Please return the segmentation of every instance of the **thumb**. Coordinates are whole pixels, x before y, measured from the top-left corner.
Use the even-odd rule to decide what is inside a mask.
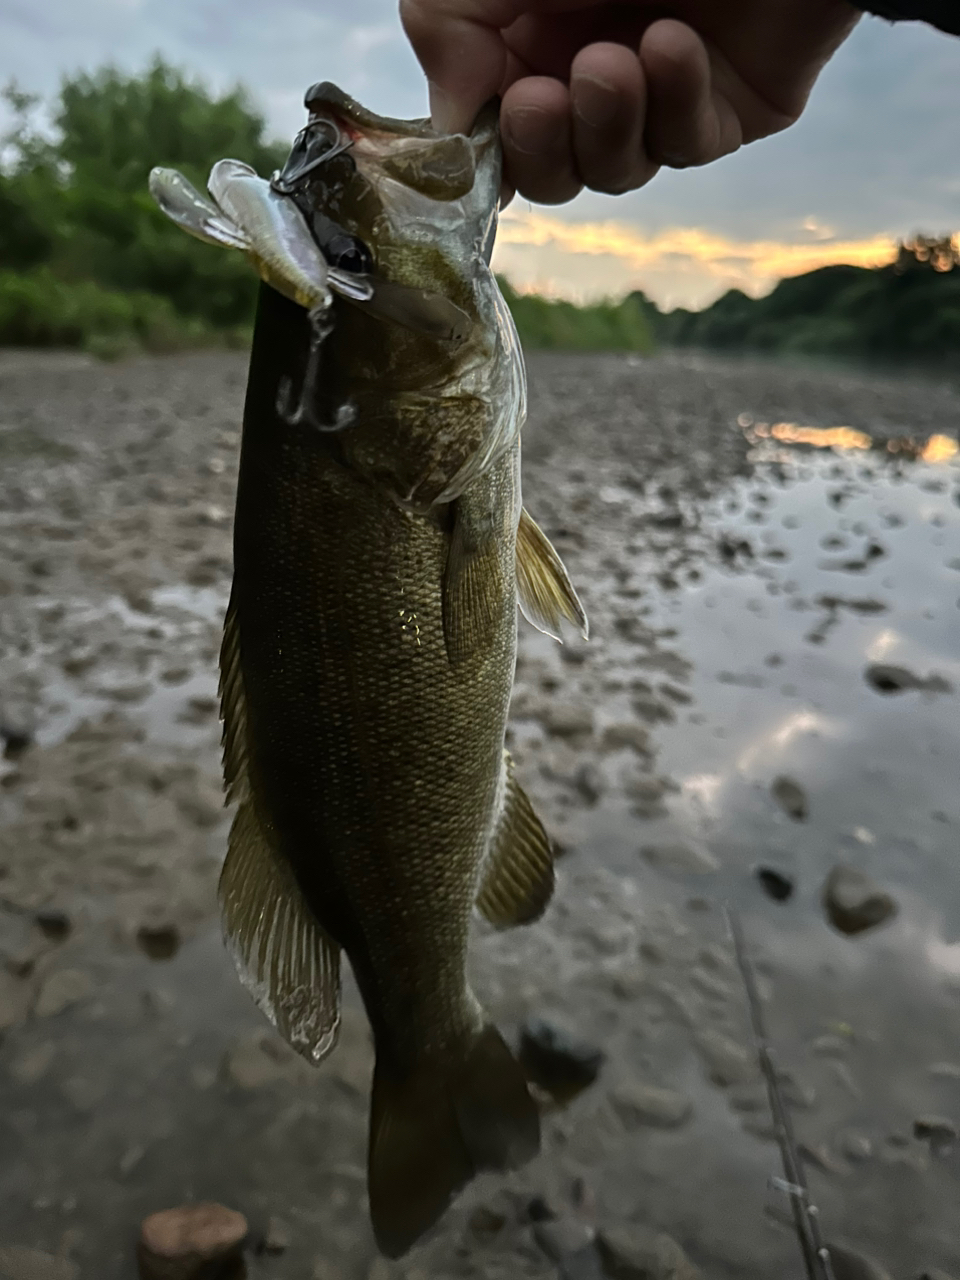
[[[468,132],[482,106],[501,89],[507,63],[507,53],[500,26],[507,26],[516,15],[507,0],[404,0],[400,0],[400,16],[406,35],[428,79],[432,122],[437,130],[443,132]]]

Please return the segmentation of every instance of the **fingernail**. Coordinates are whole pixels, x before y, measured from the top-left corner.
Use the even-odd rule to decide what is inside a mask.
[[[550,150],[556,140],[558,131],[556,119],[552,114],[535,107],[516,108],[508,114],[504,122],[509,141],[517,151],[526,154],[537,154]]]
[[[449,95],[439,85],[429,81],[428,86],[431,121],[434,129],[439,133],[450,133],[456,131],[456,108]]]
[[[612,123],[617,114],[619,106],[619,96],[615,88],[607,82],[593,76],[581,75],[574,80],[570,90],[574,112],[589,128],[602,129]]]

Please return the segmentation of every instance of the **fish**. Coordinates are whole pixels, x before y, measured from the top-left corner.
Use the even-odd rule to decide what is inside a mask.
[[[235,811],[219,887],[224,934],[242,980],[282,1036],[312,1064],[334,1050],[340,1018],[342,956],[351,966],[371,1025],[375,1051],[368,1145],[369,1206],[375,1240],[385,1255],[399,1258],[438,1221],[454,1197],[479,1171],[517,1168],[539,1150],[539,1111],[512,1051],[470,989],[466,969],[473,910],[501,929],[539,919],[555,887],[553,845],[515,773],[504,743],[517,646],[517,609],[558,640],[566,623],[587,635],[587,617],[559,556],[522,504],[519,435],[526,412],[526,380],[519,340],[489,262],[497,223],[501,155],[495,103],[481,112],[470,134],[440,135],[425,121],[379,117],[327,81],[306,92],[307,120],[283,169],[266,180],[234,161],[215,164],[206,198],[172,170],[154,170],[150,186],[162,207],[191,234],[246,253],[261,277],[245,402],[234,530],[234,575],[220,656],[225,792]]]

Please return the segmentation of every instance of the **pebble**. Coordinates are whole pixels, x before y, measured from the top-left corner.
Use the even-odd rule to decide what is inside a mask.
[[[856,868],[839,865],[830,872],[822,891],[822,901],[830,922],[840,932],[848,936],[853,936],[882,924],[896,914],[897,906],[891,896],[874,884],[865,873]]]
[[[845,1058],[850,1047],[849,1040],[835,1034],[825,1034],[815,1038],[811,1045],[811,1050],[816,1056],[834,1058]]]
[[[706,848],[681,843],[673,844],[643,845],[638,852],[651,865],[658,869],[691,874],[704,874],[716,871],[720,865],[715,856]]]
[[[28,1011],[32,993],[28,984],[16,978],[0,967],[0,1032],[14,1026],[24,1018]]]
[[[756,1059],[752,1050],[740,1044],[722,1032],[710,1029],[702,1032],[696,1037],[696,1043],[711,1080],[721,1086],[744,1084],[755,1079],[758,1071]]]
[[[870,1159],[874,1153],[873,1143],[869,1137],[854,1130],[845,1130],[838,1136],[838,1144],[841,1151],[846,1158],[855,1162],[860,1162]]]
[[[247,1219],[241,1214],[215,1202],[180,1206],[152,1214],[143,1221],[137,1251],[140,1280],[199,1280],[220,1275],[230,1265],[239,1265],[243,1243],[248,1233]]]
[[[255,1089],[283,1081],[297,1083],[313,1078],[313,1072],[308,1063],[275,1034],[265,1030],[259,1030],[240,1040],[226,1055],[224,1066],[226,1075],[232,1083],[243,1089]]]
[[[937,1062],[931,1064],[928,1068],[929,1074],[937,1078],[960,1080],[960,1063],[948,1062]]]
[[[46,1073],[51,1065],[56,1053],[56,1045],[51,1041],[46,1041],[26,1051],[11,1062],[9,1070],[12,1077],[21,1084],[30,1085],[37,1083]]]
[[[35,1004],[34,1011],[37,1017],[55,1016],[91,995],[94,988],[93,980],[87,972],[74,969],[63,969],[52,972],[42,984]]]
[[[892,1280],[887,1270],[874,1260],[853,1250],[832,1244],[827,1245],[834,1274],[835,1280]]]
[[[693,1109],[690,1100],[681,1093],[668,1089],[636,1082],[628,1082],[614,1089],[611,1095],[611,1102],[625,1127],[629,1129],[643,1125],[659,1128],[670,1129],[681,1127],[690,1117]]]
[[[783,775],[776,777],[771,785],[771,795],[784,812],[792,819],[796,821],[804,821],[808,815],[808,804],[806,794],[799,784],[787,776]]]
[[[497,1235],[507,1223],[507,1214],[482,1205],[474,1209],[468,1217],[468,1227],[475,1236],[482,1239],[488,1239]]]
[[[531,1079],[556,1097],[569,1097],[592,1084],[598,1076],[606,1056],[600,1048],[588,1042],[579,1040],[564,1029],[542,1018],[528,1018],[521,1030],[518,1057]]]
[[[794,880],[775,868],[764,866],[755,868],[755,875],[765,893],[773,900],[779,902],[787,901],[793,894],[795,887]]]
[[[277,1215],[271,1215],[268,1221],[267,1229],[263,1239],[263,1251],[270,1255],[278,1255],[284,1253],[291,1245],[293,1241],[292,1229],[286,1221]]]
[[[594,720],[594,710],[588,705],[584,704],[553,702],[546,705],[541,711],[540,718],[545,730],[552,736],[563,738],[586,738],[593,732]]]
[[[849,1171],[845,1163],[835,1155],[825,1143],[814,1145],[798,1143],[798,1151],[803,1161],[825,1173],[844,1177]]]
[[[550,1221],[538,1222],[534,1228],[534,1237],[544,1254],[552,1260],[558,1262],[585,1249],[592,1249],[595,1233],[587,1224],[573,1217],[563,1217]]]
[[[680,1245],[670,1237],[641,1226],[630,1225],[600,1230],[597,1239],[597,1247],[605,1274],[612,1280],[700,1280],[700,1271],[693,1265]]]
[[[57,1257],[35,1249],[17,1246],[0,1247],[0,1280],[78,1280],[79,1268],[67,1258]]]
[[[608,725],[604,731],[601,740],[601,748],[608,751],[630,749],[640,755],[652,755],[650,731],[639,723],[627,721]]]
[[[3,745],[2,755],[9,759],[15,759],[21,755],[33,744],[34,734],[25,724],[3,721],[0,725],[0,741]]]

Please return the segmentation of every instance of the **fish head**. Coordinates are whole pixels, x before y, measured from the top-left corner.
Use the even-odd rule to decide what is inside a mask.
[[[483,109],[469,134],[440,134],[425,120],[402,120],[376,115],[328,81],[313,86],[305,96],[309,117],[273,187],[296,201],[327,261],[338,310],[324,351],[322,395],[349,405],[351,425],[339,444],[348,463],[389,488],[403,504],[419,510],[454,499],[515,438],[525,413],[525,378],[516,332],[489,265],[496,228],[502,162],[496,102]]]

